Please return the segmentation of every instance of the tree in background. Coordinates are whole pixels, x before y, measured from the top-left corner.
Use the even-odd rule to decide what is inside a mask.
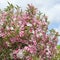
[[[18,6],[13,6],[12,4],[8,3],[10,5],[6,7],[8,8],[3,9],[5,10],[3,11],[0,10],[0,59],[3,60],[51,60],[55,57],[57,50],[56,45],[57,47],[58,37],[58,32],[57,32],[53,29],[49,30],[48,28],[49,22],[47,19],[47,15],[46,17],[45,14],[43,14],[37,10],[38,9],[33,6],[34,5],[29,5],[28,3],[28,6],[26,10],[25,11],[21,11],[23,10],[17,5]]]

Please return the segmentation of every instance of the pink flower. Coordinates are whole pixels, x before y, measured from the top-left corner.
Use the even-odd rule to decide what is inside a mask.
[[[7,16],[7,12],[3,12],[2,15],[3,16]]]
[[[12,54],[10,54],[12,59],[15,60],[21,59],[22,60],[34,60],[32,59],[34,55],[35,56],[40,56],[41,59],[37,59],[40,60],[46,60],[46,56],[47,58],[47,60],[53,60],[50,58],[53,58],[54,54],[55,52],[56,54],[56,48],[57,42],[58,40],[56,35],[58,35],[58,33],[53,30],[51,31],[49,31],[48,26],[48,22],[47,20],[46,22],[47,18],[46,16],[42,14],[40,16],[40,12],[38,15],[38,12],[35,11],[37,11],[36,8],[35,9],[33,5],[29,5],[29,3],[27,9],[25,12],[20,10],[18,6],[16,6],[16,9],[14,6],[15,12],[11,7],[11,11],[1,11],[0,16],[0,41],[1,39],[0,44],[1,50],[0,50],[4,57],[4,58],[1,59],[2,60],[5,58],[6,58],[5,60],[9,57],[8,51],[10,53]],[[7,47],[7,51],[6,54],[3,54],[3,50],[6,50]],[[29,53],[27,54],[25,56],[25,53]],[[10,52],[11,50],[12,52],[12,53]],[[10,7],[9,5],[8,8]],[[12,7],[12,4],[11,5]]]
[[[26,60],[32,60],[32,57],[28,56],[27,55]]]
[[[47,22],[43,21],[43,23],[42,24],[46,26],[48,25]]]
[[[36,48],[36,47],[32,45],[32,47],[30,44],[29,46],[25,46],[24,49],[32,54],[35,54],[37,49]]]
[[[33,40],[33,41],[34,46],[38,45],[37,44],[36,40]]]
[[[16,38],[14,37],[12,38],[10,38],[10,42],[13,43],[17,42],[16,41]]]
[[[30,20],[31,18],[26,14],[24,14],[23,17],[24,20]]]
[[[20,31],[19,36],[22,37],[24,36],[24,31]]]
[[[3,38],[7,35],[3,32],[0,32],[0,37],[4,37]]]
[[[16,55],[18,56],[16,57],[22,59],[24,56],[23,50],[20,49]]]

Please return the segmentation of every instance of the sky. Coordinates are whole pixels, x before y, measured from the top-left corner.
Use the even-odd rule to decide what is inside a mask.
[[[48,20],[50,21],[49,29],[52,29],[53,28],[60,33],[60,0],[0,0],[0,9],[2,9],[2,10],[8,5],[7,1],[13,4],[14,5],[22,6],[20,7],[24,10],[25,10],[27,6],[27,4],[33,4],[37,9],[38,7],[38,10],[44,13],[48,16]],[[59,39],[58,44],[60,44],[60,36]]]

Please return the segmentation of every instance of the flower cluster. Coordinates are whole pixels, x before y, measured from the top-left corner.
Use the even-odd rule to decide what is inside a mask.
[[[46,14],[42,14],[36,11],[38,10],[32,5],[29,5],[29,3],[26,11],[22,11],[19,7],[19,6],[14,7],[13,5],[9,3],[9,7],[8,5],[6,9],[5,7],[5,10],[0,12],[0,59],[3,60],[38,60],[36,59],[41,60],[53,60],[51,59],[55,56],[56,52],[56,47],[58,39],[57,36],[58,36],[58,32],[56,32],[56,31],[52,29],[53,30],[48,30],[49,21],[48,23],[47,18],[48,17],[44,15]]]

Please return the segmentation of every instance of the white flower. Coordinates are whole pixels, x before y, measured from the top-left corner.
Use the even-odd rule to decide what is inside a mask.
[[[52,52],[49,51],[45,53],[47,54],[45,55],[48,55]]]
[[[13,59],[13,54],[11,52],[10,55],[11,59]]]
[[[47,46],[47,49],[49,49],[49,46]]]
[[[19,27],[19,25],[16,26]]]
[[[15,19],[17,18],[13,18],[13,21],[17,20]]]
[[[12,30],[14,30],[14,28],[12,27],[9,28]]]
[[[32,30],[33,35],[34,34],[34,30]]]
[[[36,36],[38,37],[42,36],[42,33],[37,33]]]
[[[7,46],[10,46],[10,44],[7,40],[6,42]]]
[[[8,26],[5,27],[7,28],[5,29],[10,30],[10,27]]]
[[[28,24],[26,25],[31,27],[33,25],[30,23],[26,23]]]
[[[49,46],[47,46],[46,50],[49,51],[45,53],[48,55],[51,53],[49,49]]]
[[[0,25],[2,26],[3,25],[3,21],[0,21]]]
[[[42,36],[42,33],[39,33],[39,36]]]
[[[19,52],[17,54],[17,58],[23,59],[22,58],[24,57],[23,50],[19,50]]]

